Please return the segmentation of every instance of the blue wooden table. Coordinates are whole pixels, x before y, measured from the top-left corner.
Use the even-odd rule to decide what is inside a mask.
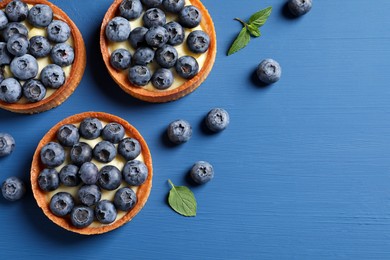
[[[81,30],[87,47],[88,63],[82,82],[72,96],[58,108],[36,115],[20,115],[0,110],[0,130],[14,135],[18,146],[12,156],[0,158],[0,180],[15,174],[28,182],[31,159],[37,143],[54,124],[67,116],[84,111],[103,111],[121,116],[140,130],[150,147],[154,163],[153,189],[145,208],[126,226],[104,235],[88,237],[70,233],[51,223],[36,205],[30,190],[24,200],[12,204],[0,199],[0,259],[150,259],[390,259],[390,15],[390,1],[344,0],[314,0],[313,10],[301,19],[293,19],[285,12],[283,0],[203,1],[213,17],[217,31],[218,53],[214,67],[209,77],[193,94],[175,102],[163,104],[150,104],[136,100],[124,93],[109,76],[101,58],[98,37],[101,20],[111,1],[75,0],[52,0],[71,17]],[[194,218],[186,218],[176,214],[167,204],[168,178],[178,185],[188,185],[187,172],[197,160],[206,160],[214,165],[216,174],[213,181],[201,187],[190,186],[198,200],[198,215]],[[244,50],[227,57],[228,47],[241,28],[235,17],[246,19],[255,11],[273,5],[271,17],[262,29],[262,38],[253,39]],[[178,118],[187,119],[193,126],[193,138],[186,144],[176,147],[167,145],[163,137],[168,123]],[[257,63],[266,58],[275,58],[284,69],[281,81],[269,87],[260,86],[253,76]],[[210,135],[202,129],[202,119],[212,107],[222,107],[230,112],[231,124],[222,134]]]

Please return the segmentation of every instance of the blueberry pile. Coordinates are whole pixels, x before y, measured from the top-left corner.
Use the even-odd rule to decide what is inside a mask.
[[[87,227],[95,220],[103,224],[110,224],[116,220],[118,211],[129,211],[137,204],[137,195],[130,186],[138,186],[144,183],[148,176],[148,167],[141,161],[136,159],[141,153],[141,145],[135,138],[125,137],[125,129],[121,124],[113,122],[107,124],[103,127],[102,122],[96,118],[85,118],[78,127],[71,124],[66,124],[60,127],[57,132],[57,142],[49,142],[40,150],[40,159],[46,168],[41,171],[38,177],[38,185],[42,191],[51,192],[63,187],[75,187],[78,193],[74,198],[71,193],[61,190],[53,195],[50,202],[50,210],[56,216],[69,218],[72,225],[78,228]],[[122,170],[110,164],[118,155],[126,161]],[[102,199],[103,191],[114,191],[115,195],[113,201]],[[89,140],[100,138],[95,146],[91,147],[87,142],[83,142],[82,138]],[[105,164],[100,169],[94,161]]]
[[[199,64],[194,56],[186,55],[180,57],[175,47],[184,43],[185,39],[188,49],[195,54],[205,53],[208,49],[210,44],[210,36],[204,31],[195,29],[201,22],[202,15],[199,9],[192,5],[185,5],[185,0],[123,0],[119,6],[118,15],[108,22],[105,29],[105,33],[108,40],[112,42],[122,42],[127,41],[134,49],[133,53],[126,49],[122,48],[114,50],[111,54],[110,59],[111,65],[117,70],[128,70],[127,74],[130,83],[141,88],[151,82],[154,87],[159,90],[163,90],[169,88],[174,82],[173,70],[181,77],[185,79],[190,79],[199,73]],[[142,17],[143,27],[131,28],[130,22]],[[165,11],[170,14],[176,16],[176,20],[168,21]],[[152,63],[159,66],[152,72],[150,66]],[[186,28],[189,33],[186,38]]]
[[[65,83],[66,77],[63,67],[71,65],[74,60],[74,50],[66,41],[71,37],[71,30],[68,24],[59,20],[53,20],[53,12],[50,6],[43,4],[36,4],[30,10],[27,4],[19,0],[15,0],[6,5],[4,11],[0,9],[0,100],[7,103],[17,103],[23,96],[30,103],[40,101],[46,97],[47,88],[56,89],[60,88]],[[35,28],[44,30],[45,36],[38,35],[31,37],[28,28]],[[52,63],[46,66],[40,70],[38,63],[39,60],[49,56]],[[6,78],[5,68],[9,66],[12,76]]]

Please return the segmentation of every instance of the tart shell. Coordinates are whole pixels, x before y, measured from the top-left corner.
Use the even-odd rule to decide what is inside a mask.
[[[206,55],[205,63],[197,75],[191,79],[188,80],[177,88],[170,90],[165,90],[161,91],[159,90],[151,91],[134,85],[129,82],[126,74],[118,72],[110,63],[110,54],[108,49],[109,41],[105,36],[105,28],[108,22],[117,15],[119,6],[122,0],[115,0],[113,4],[109,8],[105,15],[101,26],[100,35],[100,43],[103,59],[110,75],[119,86],[126,92],[134,97],[147,102],[167,102],[176,100],[194,91],[206,79],[212,68],[215,60],[217,50],[216,39],[216,33],[212,19],[208,11],[199,0],[191,0],[191,4],[197,7],[202,14],[201,26],[203,31],[205,31],[210,37],[210,45]]]
[[[146,142],[136,128],[131,125],[125,120],[113,115],[101,112],[84,112],[84,113],[73,115],[61,121],[49,130],[39,143],[33,157],[31,169],[31,184],[34,197],[38,205],[43,211],[43,212],[51,221],[65,229],[79,234],[88,235],[101,234],[115,229],[130,221],[144,206],[149,196],[151,190],[153,171],[151,154]],[[144,162],[148,169],[148,176],[146,180],[142,185],[138,186],[137,193],[137,204],[121,218],[110,224],[106,225],[102,224],[98,227],[75,228],[67,218],[58,217],[51,212],[49,206],[50,201],[47,197],[47,193],[43,191],[39,188],[38,179],[39,173],[46,167],[41,163],[40,156],[40,152],[43,146],[47,144],[48,142],[57,140],[56,137],[57,130],[64,124],[75,124],[80,122],[87,117],[94,117],[106,122],[116,122],[122,125],[125,129],[125,134],[138,140],[141,146],[141,152],[144,158]]]
[[[58,89],[50,96],[40,101],[33,103],[12,103],[12,104],[0,101],[0,108],[8,110],[12,112],[30,114],[39,113],[53,108],[63,103],[74,91],[82,79],[86,64],[86,51],[84,42],[81,34],[79,30],[72,20],[60,8],[45,0],[23,0],[25,3],[34,5],[37,4],[45,4],[51,7],[53,11],[53,19],[64,21],[70,26],[73,39],[75,57],[70,74],[67,78],[65,84]],[[6,0],[4,1],[0,1],[0,9],[3,9],[11,0]]]

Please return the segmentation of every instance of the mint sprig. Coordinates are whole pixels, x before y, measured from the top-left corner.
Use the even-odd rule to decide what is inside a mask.
[[[170,181],[172,180],[168,180],[168,181],[172,188],[171,189],[169,193],[168,200],[168,202],[172,209],[176,211],[178,213],[184,216],[190,217],[191,216],[196,216],[197,204],[196,200],[194,196],[194,195],[190,189],[184,186],[176,186]]]
[[[255,13],[251,16],[248,22],[244,22],[244,21],[238,18],[234,19],[238,21],[244,26],[232,44],[228,51],[228,56],[235,53],[245,47],[249,42],[251,37],[250,36],[256,37],[260,37],[261,35],[259,28],[260,27],[265,24],[265,23],[270,15],[272,10],[272,7],[268,7]]]

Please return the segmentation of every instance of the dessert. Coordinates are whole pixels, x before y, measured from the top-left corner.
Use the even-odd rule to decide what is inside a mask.
[[[216,37],[213,22],[207,10],[199,0],[164,0],[160,1],[120,0],[115,0],[108,10],[103,20],[100,33],[100,44],[103,58],[109,73],[117,84],[127,93],[139,99],[150,102],[164,102],[176,100],[192,92],[205,80],[212,68],[216,53]]]
[[[34,155],[31,170],[31,181],[33,194],[39,206],[47,217],[56,224],[70,231],[87,235],[104,233],[117,228],[131,220],[145,205],[151,190],[153,173],[151,156],[147,144],[137,130],[126,121],[113,115],[99,112],[87,112],[72,116],[63,120],[50,129],[39,143]]]
[[[45,0],[27,0],[17,1],[5,0],[0,3],[0,29],[2,29],[2,42],[0,42],[0,108],[19,113],[39,113],[58,106],[72,94],[81,80],[86,64],[86,57],[85,48],[81,33],[72,21],[60,8]]]

